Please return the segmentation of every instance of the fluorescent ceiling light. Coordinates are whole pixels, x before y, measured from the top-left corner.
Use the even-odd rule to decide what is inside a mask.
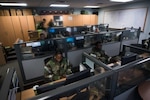
[[[51,4],[50,7],[69,7],[71,5],[59,4]]]
[[[0,3],[1,6],[27,6],[27,4],[25,3]]]
[[[101,6],[84,6],[84,8],[99,8]]]
[[[116,2],[130,2],[134,0],[111,0],[109,1]]]

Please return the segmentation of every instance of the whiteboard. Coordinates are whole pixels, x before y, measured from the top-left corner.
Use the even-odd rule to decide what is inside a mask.
[[[109,24],[109,27],[112,28],[119,28],[132,27],[137,28],[141,27],[141,30],[144,30],[144,27],[146,19],[147,12],[147,8],[138,8],[134,9],[131,9],[119,10],[105,11],[104,15],[104,19],[103,22]]]

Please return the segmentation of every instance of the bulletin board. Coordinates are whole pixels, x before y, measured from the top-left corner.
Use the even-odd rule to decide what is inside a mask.
[[[147,8],[136,8],[134,9],[129,9],[119,10],[115,10],[105,11],[104,16],[103,22],[109,24],[109,27],[112,28],[119,28],[132,27],[137,28],[141,27],[141,31],[142,29],[144,32],[145,21],[146,23],[147,12]]]

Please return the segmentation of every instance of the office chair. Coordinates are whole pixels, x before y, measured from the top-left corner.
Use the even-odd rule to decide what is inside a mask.
[[[53,58],[51,57],[47,57],[49,58],[45,58],[44,61],[44,71],[49,73],[51,75],[49,75],[44,79],[45,83],[50,82],[52,81],[52,77],[51,72],[46,65],[49,60]]]
[[[51,59],[52,59],[52,56],[44,59],[44,64],[46,65],[47,62]]]

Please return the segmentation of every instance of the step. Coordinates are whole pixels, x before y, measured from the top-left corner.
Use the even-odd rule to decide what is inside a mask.
[[[6,61],[15,60],[17,59],[17,56],[15,55],[11,56],[8,56],[6,59],[8,60]]]

